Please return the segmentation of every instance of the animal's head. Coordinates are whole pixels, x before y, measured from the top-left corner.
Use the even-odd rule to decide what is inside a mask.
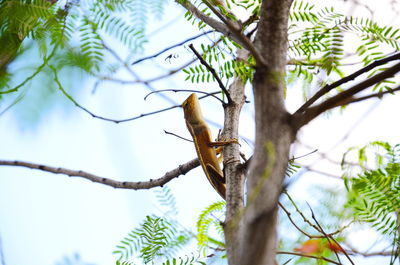
[[[200,106],[198,98],[196,94],[194,93],[193,93],[183,102],[182,107],[184,111],[185,120],[189,122],[190,123],[194,123],[199,121],[203,119],[203,115],[202,115]]]

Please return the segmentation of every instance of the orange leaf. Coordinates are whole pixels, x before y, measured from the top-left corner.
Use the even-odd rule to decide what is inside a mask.
[[[309,254],[321,252],[322,248],[321,242],[320,239],[311,239],[309,240],[304,242],[299,248],[295,248],[294,250],[305,254]]]

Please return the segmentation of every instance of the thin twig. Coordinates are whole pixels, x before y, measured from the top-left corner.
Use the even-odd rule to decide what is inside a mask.
[[[350,100],[345,104],[344,105],[353,103],[362,101],[373,98],[380,98],[387,94],[395,94],[393,93],[400,90],[400,85],[399,87],[392,89],[368,95],[361,97],[348,99]]]
[[[109,118],[102,116],[96,114],[91,111],[77,102],[63,87],[58,78],[58,75],[56,70],[53,66],[49,66],[53,71],[54,75],[54,79],[59,89],[70,101],[74,103],[74,105],[84,111],[90,115],[94,118],[110,122],[113,122],[117,124],[120,123],[127,122],[142,118],[148,116],[149,116],[163,112],[176,108],[180,108],[182,104],[177,104],[169,107],[146,113],[143,113],[139,115],[133,117],[122,119],[115,119]],[[200,99],[210,96],[213,96],[213,93],[205,93],[207,94],[199,98]]]
[[[320,233],[322,233],[319,228],[306,218],[302,211],[300,211],[300,210],[294,201],[291,197],[289,193],[285,190],[283,192],[288,198],[292,204],[295,208],[298,213],[303,219],[303,221],[310,225],[312,227],[317,231]]]
[[[299,256],[304,257],[323,260],[337,265],[341,265],[341,263],[339,263],[333,260],[326,258],[322,256],[317,256],[309,255],[302,253],[293,252],[283,251],[277,251],[276,254],[291,255]]]
[[[59,89],[70,101],[74,103],[74,105],[90,115],[94,118],[110,122],[113,122],[117,124],[131,121],[139,119],[144,117],[153,115],[170,110],[176,108],[180,108],[182,104],[177,104],[169,107],[146,113],[143,113],[139,115],[133,117],[122,119],[115,119],[109,118],[102,116],[96,114],[80,104],[64,89],[59,80],[58,77],[56,70],[53,66],[49,66],[53,71],[54,75],[54,79]],[[202,99],[209,96],[213,96],[212,92],[207,94],[201,97],[198,99]]]
[[[325,238],[325,236],[317,235],[313,235],[306,232],[302,229],[296,224],[291,216],[291,212],[284,207],[282,203],[278,202],[278,204],[285,213],[288,216],[289,220],[297,230],[306,236],[310,238]],[[353,222],[353,221],[348,224],[335,231],[326,235],[331,236],[341,233],[344,229],[345,229],[349,227]]]
[[[118,181],[111,179],[99,176],[80,170],[74,170],[58,167],[53,167],[44,165],[21,161],[16,161],[0,160],[0,165],[7,166],[11,166],[24,167],[39,170],[56,174],[62,174],[67,175],[71,177],[81,177],[92,181],[93,182],[98,183],[116,188],[125,189],[134,189],[132,190],[148,189],[161,186],[161,187],[173,179],[185,174],[194,168],[199,167],[199,162],[197,158],[196,158],[168,172],[163,176],[157,179],[151,179],[148,181],[133,182],[127,181]]]
[[[266,66],[266,64],[264,60],[248,37],[245,36],[242,31],[243,31],[243,25],[239,22],[233,21],[227,17],[221,14],[212,4],[207,1],[203,1],[211,11],[221,19],[228,28],[231,33],[238,39],[239,39],[242,46],[248,50],[253,56],[255,60],[258,64],[260,66]]]
[[[296,157],[294,157],[291,159],[289,159],[293,161],[304,157],[305,157],[314,153],[318,151],[318,149],[316,149],[306,154]]]
[[[174,136],[183,140],[193,143],[193,140],[188,139],[184,137],[178,135],[174,133],[166,131],[165,129],[164,132],[164,133],[170,135]]]
[[[348,251],[350,255],[360,255],[365,257],[378,256],[391,256],[395,254],[394,251],[386,251],[368,252],[364,252],[360,251],[351,245],[347,242],[345,244],[349,250],[350,251]]]
[[[219,77],[217,73],[213,67],[209,65],[197,51],[193,46],[193,44],[190,44],[189,47],[200,61],[211,73],[214,77],[218,83],[221,89],[226,95],[228,100],[228,104],[229,104],[233,101],[232,100],[229,93]]]
[[[315,173],[323,175],[337,180],[341,180],[341,181],[343,180],[341,176],[335,175],[331,173],[330,173],[315,169],[307,165],[300,165],[302,164],[298,165],[303,169],[304,169],[308,172],[315,172]]]
[[[129,68],[125,65],[123,61],[122,62],[127,69],[127,70],[130,74],[136,78],[136,80],[127,80],[119,79],[107,76],[99,76],[100,79],[106,81],[114,82],[126,85],[127,84],[144,84],[148,86],[152,83],[171,76],[179,72],[183,69],[189,66],[198,60],[195,58],[178,67],[174,69],[169,71],[166,73],[149,79],[143,80],[139,79],[137,75]],[[211,47],[215,47],[223,40],[220,38],[212,44]],[[114,58],[115,57],[121,62],[121,58],[115,56],[118,56],[117,54],[113,54]],[[111,54],[111,50],[108,46],[103,43],[103,45],[105,45],[106,49],[110,51]],[[154,91],[156,89],[150,89],[150,91]]]
[[[85,107],[80,104],[64,89],[59,80],[58,77],[56,69],[52,66],[49,67],[53,70],[54,75],[54,79],[59,89],[69,100],[75,104],[75,106],[81,109],[90,115],[94,118],[106,121],[117,123],[121,123],[135,120],[143,117],[152,115],[156,114],[176,108],[181,107],[181,105],[180,104],[174,105],[173,106],[158,110],[146,113],[143,113],[137,116],[135,116],[130,118],[122,119],[114,119],[101,116],[96,114],[89,110]]]
[[[225,36],[231,39],[241,45],[245,47],[246,47],[246,43],[240,38],[239,38],[234,34],[233,34],[227,26],[223,23],[222,23],[202,12],[195,6],[189,1],[182,1],[174,0],[197,18],[212,28],[221,33]]]
[[[294,221],[291,217],[291,213],[279,202],[278,203],[279,207],[285,212],[289,219],[289,220],[297,230],[306,236],[310,238],[314,237],[310,234],[309,234],[300,228]]]
[[[25,96],[25,92],[23,92],[14,99],[13,102],[10,103],[7,107],[0,111],[0,116],[4,115],[4,114],[14,106],[20,102],[24,97]]]
[[[385,64],[391,61],[400,59],[400,53],[397,53],[393,55],[379,60],[378,60],[363,68],[331,84],[327,85],[322,88],[313,96],[307,101],[295,112],[296,114],[304,112],[305,110],[320,98],[327,93],[333,89],[345,83],[350,81],[367,72],[378,66]]]
[[[114,58],[118,60],[121,64],[128,72],[130,74],[139,81],[140,78],[130,67],[128,63],[119,56],[117,52],[107,45],[103,39],[100,39],[101,42],[103,46]],[[159,96],[161,97],[167,101],[172,104],[176,104],[176,102],[170,98],[164,95]],[[155,91],[156,89],[146,82],[140,82],[143,84],[151,91]]]
[[[0,95],[2,94],[6,94],[18,91],[18,89],[26,84],[30,81],[37,75],[41,72],[43,68],[47,65],[50,59],[54,56],[58,46],[56,45],[55,45],[52,51],[48,56],[43,59],[43,63],[38,67],[34,73],[25,79],[25,80],[15,87],[11,89],[4,91],[0,91]]]
[[[204,32],[193,37],[192,37],[166,48],[159,52],[153,55],[142,58],[135,61],[130,65],[134,65],[146,60],[154,58],[162,54],[167,51],[180,46],[186,43],[187,42],[191,41],[208,34],[216,31],[213,30],[209,30],[209,31]]]
[[[332,234],[326,234],[322,227],[317,220],[313,211],[310,205],[307,203],[309,207],[312,214],[312,217],[313,219],[321,230],[324,235],[327,239],[330,244],[330,240],[332,240],[335,244],[335,245],[339,247],[340,250],[346,257],[350,262],[353,265],[354,265],[354,263],[350,257],[341,245],[333,238]],[[340,263],[340,261],[339,257],[335,249],[334,250],[334,251]]]
[[[350,258],[349,258],[347,254],[337,241],[332,237],[328,236],[322,227],[317,220],[315,215],[309,203],[307,201],[307,204],[311,212],[311,215],[313,219],[326,239],[327,239],[329,244],[331,244],[331,242],[329,241],[333,240],[341,250],[342,251],[344,252],[352,264],[354,265],[354,264]],[[337,258],[339,263],[341,263],[341,261],[339,256],[335,248],[333,250]]]
[[[130,71],[130,67],[128,70],[132,76],[133,75],[136,79],[137,80],[127,80],[119,79],[107,76],[98,76],[101,80],[119,83],[122,84],[139,84],[137,83],[148,85],[153,82],[158,81],[171,76],[179,72],[183,69],[189,66],[198,60],[199,59],[195,58],[191,60],[182,65],[181,66],[167,72],[167,73],[148,79],[144,80],[138,79],[136,74]],[[215,47],[223,40],[220,38],[212,44],[211,47]],[[105,46],[107,50],[111,49],[106,46]],[[149,89],[152,91],[155,89]],[[118,55],[113,55],[114,57]]]
[[[397,74],[400,70],[400,62],[391,67],[355,85],[350,88],[345,90],[321,103],[318,105],[309,108],[304,111],[303,115],[301,115],[299,120],[297,120],[295,126],[297,129],[306,124],[322,113],[332,108],[345,104],[356,94],[371,86],[380,82]],[[400,58],[400,52],[399,55]]]
[[[206,96],[210,96],[216,99],[222,103],[224,103],[221,99],[214,95],[222,93],[221,92],[221,91],[212,92],[210,93],[202,91],[197,90],[185,89],[187,90],[181,89],[165,89],[161,90],[153,91],[147,94],[144,98],[144,100],[147,100],[148,97],[153,94],[163,92],[193,92],[201,94],[205,94]],[[203,98],[205,97],[200,97]]]

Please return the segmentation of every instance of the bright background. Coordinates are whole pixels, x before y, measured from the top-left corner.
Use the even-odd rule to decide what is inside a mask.
[[[153,191],[118,190],[82,179],[14,167],[0,167],[0,234],[4,259],[7,265],[40,265],[67,264],[63,257],[72,257],[78,252],[83,261],[96,265],[114,264],[116,256],[111,254],[120,240],[148,214],[162,215]],[[58,167],[81,170],[117,180],[138,181],[159,178],[166,172],[196,157],[192,144],[165,134],[163,129],[189,138],[180,108],[126,123],[116,124],[95,119],[74,106],[58,91],[54,91],[57,99],[55,106],[49,106],[41,118],[36,118],[38,94],[43,95],[27,86],[19,93],[26,93],[25,98],[14,107],[0,116],[0,159],[28,161]],[[316,148],[338,162],[349,146],[362,145],[377,139],[399,144],[399,124],[394,122],[400,109],[398,96],[386,96],[383,102],[375,99],[348,107],[343,113],[334,110],[333,115],[322,116],[302,130],[299,135],[300,143],[294,149],[294,154],[301,155]],[[81,104],[99,115],[117,119],[129,117],[170,106],[171,103],[154,94],[146,102],[142,98],[149,92],[144,86],[136,84],[123,85],[109,82],[100,85],[93,95],[93,82],[89,81],[77,81],[75,85],[81,91],[76,98]],[[205,179],[200,167],[172,181],[168,185],[175,194],[179,211],[179,222],[192,231],[200,211],[213,202],[220,199]],[[166,8],[162,20],[149,20],[149,42],[144,55],[149,55],[199,33],[183,17],[184,11],[177,4],[171,3]],[[170,52],[132,68],[142,79],[156,76],[165,69],[178,67],[194,57],[185,47],[178,47]],[[316,183],[338,187],[343,187],[342,181],[313,173],[301,175],[290,188],[290,192],[296,198],[316,203],[315,197],[307,192],[309,186]],[[193,85],[184,81],[185,75],[182,73],[152,84],[156,89],[196,89],[210,92],[218,89],[216,84]],[[202,100],[204,114],[211,123],[214,136],[222,123],[222,108],[214,99]],[[393,10],[388,1],[371,1],[378,23],[395,25]],[[244,110],[241,126],[241,137],[253,139],[252,109],[249,104]],[[375,236],[369,229],[353,237],[354,244],[361,249],[366,249]],[[353,13],[360,16],[368,14],[363,8],[339,1],[332,1],[340,11]],[[301,97],[301,89],[293,87],[289,90],[288,109],[295,110],[301,103],[295,97]],[[339,167],[323,161],[314,168],[336,175],[340,175]],[[386,260],[355,258],[356,264],[377,264]],[[178,104],[186,98],[186,94],[167,93]],[[307,164],[319,159],[319,154],[313,154],[299,162]],[[10,67],[18,69],[27,63],[28,58],[21,58]],[[251,143],[242,143],[243,150],[250,156]],[[9,99],[0,102],[0,112],[13,100]],[[177,55],[170,62],[163,59],[171,53]],[[120,78],[132,79],[127,73],[121,73]],[[123,58],[126,51],[116,49]],[[200,41],[194,41],[195,46],[199,47]],[[155,69],[154,64],[160,64],[159,70]],[[303,144],[307,144],[312,148],[305,148]],[[195,247],[185,253],[195,251]],[[325,0],[323,5],[330,5]],[[251,101],[250,90],[248,96]]]

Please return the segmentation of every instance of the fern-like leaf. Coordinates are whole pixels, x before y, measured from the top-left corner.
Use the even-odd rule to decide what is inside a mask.
[[[161,190],[155,190],[156,196],[160,205],[167,208],[167,212],[164,214],[168,215],[170,214],[175,215],[179,212],[178,211],[176,204],[176,200],[174,195],[170,188],[167,186],[163,186]]]
[[[370,149],[379,147],[379,152],[375,154],[376,169],[363,170],[357,177],[349,177],[345,178],[345,183],[349,193],[349,197],[347,207],[352,208],[359,221],[368,223],[378,231],[395,239],[398,237],[398,223],[400,204],[400,145],[391,146],[389,143],[381,142],[374,142],[364,147],[357,149],[352,147],[351,151],[358,151],[358,159],[363,169],[367,164],[371,167],[371,163],[368,164],[370,153]],[[349,155],[349,151],[344,155],[344,160]]]
[[[141,223],[139,227],[133,230],[125,237],[120,242],[113,253],[119,256],[118,261],[126,260],[125,261],[137,254],[137,257],[141,258],[145,264],[146,264],[159,258],[168,258],[175,254],[181,247],[187,243],[190,238],[187,232],[178,231],[176,222],[165,220],[167,219],[155,216],[146,216],[145,220]]]
[[[220,214],[224,212],[226,204],[225,201],[220,201],[215,203],[214,203],[207,207],[200,215],[197,222],[197,232],[198,247],[205,252],[208,247],[210,242],[219,246],[224,246],[224,243],[213,239],[209,235],[211,227],[214,227],[221,236],[223,231],[220,220],[216,219],[215,214],[218,213]]]

